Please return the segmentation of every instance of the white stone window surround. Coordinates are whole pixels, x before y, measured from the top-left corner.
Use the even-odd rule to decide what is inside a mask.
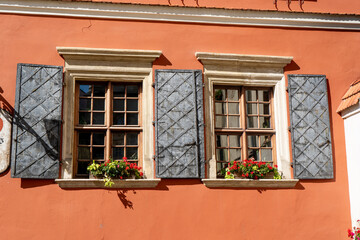
[[[290,151],[289,148],[287,103],[286,100],[286,88],[285,84],[284,67],[292,61],[293,57],[229,54],[218,53],[196,52],[196,57],[204,65],[204,79],[205,85],[204,89],[205,121],[207,168],[207,179],[203,179],[203,183],[209,187],[281,187],[285,188],[294,187],[299,180],[291,179]],[[211,114],[214,112],[213,99],[213,89],[214,85],[244,86],[259,87],[269,87],[273,88],[274,94],[274,111],[276,138],[276,159],[279,170],[283,173],[285,179],[281,180],[259,180],[237,179],[231,180],[225,179],[216,179],[215,136],[214,120]]]
[[[156,187],[160,180],[154,178],[153,154],[154,144],[154,131],[152,123],[153,117],[153,89],[152,85],[153,79],[152,62],[162,54],[162,51],[144,50],[104,49],[86,48],[63,47],[57,47],[57,51],[65,60],[64,90],[63,103],[62,152],[61,178],[55,181],[63,188],[99,188],[103,187],[103,183],[99,183],[99,180],[79,179],[73,179],[73,168],[74,158],[73,154],[74,144],[74,121],[75,83],[81,81],[101,81],[124,82],[136,82],[142,84],[142,116],[143,139],[142,150],[143,154],[142,158],[142,162],[145,179],[133,180],[123,180],[115,181],[113,188],[137,188]]]

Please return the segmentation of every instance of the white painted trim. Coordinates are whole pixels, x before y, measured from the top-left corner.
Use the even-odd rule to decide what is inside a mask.
[[[351,106],[345,109],[341,112],[341,115],[343,119],[346,119],[360,112],[360,104],[358,101],[358,104]]]
[[[208,178],[212,179],[216,179],[215,136],[214,120],[211,114],[214,112],[213,99],[213,86],[218,85],[245,86],[274,87],[274,110],[276,138],[276,146],[277,164],[286,179],[291,179],[290,154],[289,146],[286,96],[285,77],[283,73],[283,68],[292,61],[292,57],[268,56],[248,55],[209,53],[197,52],[195,54],[197,58],[204,66],[204,80],[205,84],[204,93],[204,98],[205,108],[209,112],[205,114],[206,130],[206,154],[208,163]]]
[[[360,15],[331,14],[319,13],[286,12],[272,11],[248,10],[205,8],[185,7],[163,6],[155,5],[108,3],[74,2],[39,0],[30,1],[28,0],[0,0],[0,13],[53,16],[91,18],[119,19],[130,20],[191,23],[237,25],[279,27],[329,29],[360,31]]]

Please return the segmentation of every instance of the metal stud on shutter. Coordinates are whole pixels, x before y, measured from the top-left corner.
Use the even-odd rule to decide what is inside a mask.
[[[18,64],[16,89],[15,112],[13,122],[11,169],[12,177],[25,178],[56,179],[59,175],[59,159],[60,137],[62,98],[62,92],[63,74],[62,67],[54,66],[23,64]]]
[[[301,179],[333,179],[333,165],[332,156],[331,137],[329,116],[328,105],[326,76],[322,75],[288,75],[291,127],[292,147],[292,151],[294,166],[294,177]]]
[[[195,178],[204,177],[204,136],[203,113],[203,93],[202,72],[199,70],[156,70],[155,75],[156,82],[155,87],[156,93],[155,97],[156,139],[156,167],[157,177],[166,178]]]

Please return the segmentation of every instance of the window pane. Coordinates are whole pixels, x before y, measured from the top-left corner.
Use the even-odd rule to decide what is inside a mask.
[[[138,133],[127,133],[126,141],[126,145],[138,145]]]
[[[240,135],[229,135],[229,139],[230,147],[241,147]]]
[[[82,110],[91,110],[91,99],[89,98],[90,99],[85,99],[81,98],[79,102],[79,109]]]
[[[91,133],[79,133],[79,145],[90,145],[90,139]]]
[[[93,110],[105,110],[105,99],[93,99]]]
[[[247,120],[247,127],[250,128],[258,128],[258,118],[256,117],[248,117]]]
[[[229,127],[231,127],[238,128],[239,126],[239,117],[237,116],[229,116]]]
[[[91,96],[91,85],[80,85],[80,96]]]
[[[270,99],[269,95],[269,91],[261,90],[259,90],[258,93],[259,97],[259,101],[269,101]]]
[[[124,111],[124,100],[120,99],[114,99],[113,103],[113,107],[114,111]]]
[[[104,115],[106,114],[102,113],[93,113],[93,124],[102,125],[104,124]]]
[[[114,147],[113,150],[113,155],[112,153],[113,159],[122,159],[124,156],[124,148],[122,147]]]
[[[260,136],[260,146],[263,147],[271,147],[271,136]]]
[[[89,161],[80,161],[78,162],[78,166],[77,173],[80,174],[88,174],[87,168],[90,163]]]
[[[227,147],[228,143],[227,145],[227,135],[216,135],[216,146],[219,147]]]
[[[104,145],[104,140],[105,134],[103,133],[93,133],[93,145]]]
[[[263,128],[270,128],[270,117],[260,117],[260,127]]]
[[[127,113],[127,125],[138,125],[138,114],[136,113]]]
[[[93,149],[92,155],[93,153],[93,159],[104,159],[104,148],[102,147],[93,147],[93,148],[92,151]]]
[[[83,125],[90,124],[90,115],[92,114],[85,112],[79,112],[79,124]]]
[[[78,158],[81,159],[90,159],[90,147],[78,147]]]
[[[241,149],[232,149],[228,150],[230,151],[230,161],[237,161],[241,160]]]
[[[228,103],[229,113],[230,114],[239,114],[239,104],[237,103]]]
[[[257,149],[248,149],[248,157],[249,159],[254,158],[254,160],[259,160],[259,150]]]
[[[272,161],[272,150],[270,149],[261,149],[261,161]]]
[[[226,116],[216,116],[216,128],[220,128],[227,127],[227,122],[226,124],[227,119]]]
[[[129,159],[138,159],[138,148],[136,147],[127,147],[126,150],[126,157]]]
[[[116,125],[124,125],[125,121],[124,120],[124,113],[114,113],[113,116],[113,124]]]
[[[220,100],[224,101],[226,99],[225,90],[223,89],[215,89],[215,93],[214,94],[215,100]]]
[[[218,114],[226,114],[226,103],[215,103],[215,113]]]
[[[247,139],[248,141],[248,147],[259,147],[258,145],[259,141],[258,140],[258,136],[254,135],[248,135]]]
[[[127,102],[127,111],[137,111],[138,109],[138,100],[136,99],[128,99]]]
[[[257,104],[247,104],[247,114],[257,114]]]
[[[127,86],[127,97],[138,97],[138,86]]]
[[[124,133],[113,133],[112,138],[113,145],[124,145]]]
[[[256,94],[256,90],[247,90],[246,93],[246,101],[257,101]]]
[[[105,95],[105,86],[103,85],[94,85],[94,92],[93,96],[100,97],[104,97]]]
[[[216,149],[216,155],[217,161],[228,161],[228,154],[227,149]]]
[[[125,95],[125,86],[121,85],[115,85],[113,88],[113,96],[116,97],[124,97]]]
[[[221,169],[226,168],[228,163],[222,163],[218,162],[217,165],[217,170],[219,171]]]
[[[260,114],[264,114],[266,115],[270,114],[270,105],[268,104],[259,104],[259,110]]]
[[[227,90],[228,96],[228,101],[238,101],[239,99],[238,90],[230,89]]]

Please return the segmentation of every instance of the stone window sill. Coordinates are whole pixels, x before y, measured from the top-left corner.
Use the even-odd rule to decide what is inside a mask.
[[[161,180],[159,179],[131,179],[119,180],[117,179],[113,180],[114,183],[112,187],[105,187],[104,184],[104,180],[102,179],[56,179],[55,181],[61,188],[66,189],[86,188],[95,189],[93,188],[100,189],[106,189],[129,188],[155,188]]]
[[[258,180],[246,179],[202,179],[203,184],[207,187],[210,188],[294,188],[298,182],[300,180],[296,179],[283,179],[279,180],[271,179],[262,179]]]

